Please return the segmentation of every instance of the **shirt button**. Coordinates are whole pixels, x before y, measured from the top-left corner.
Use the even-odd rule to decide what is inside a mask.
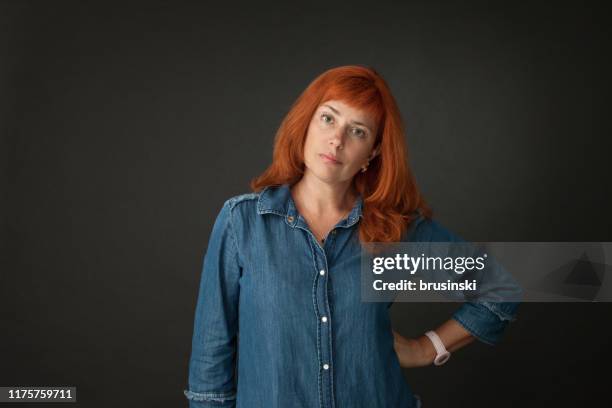
[[[323,367],[324,370],[328,370],[329,369],[329,365],[328,364],[324,364]]]
[[[326,316],[323,316],[321,319],[323,323],[324,321],[324,323],[328,321],[326,320],[328,320]]]
[[[291,223],[294,221],[294,217],[292,216],[288,216],[287,219],[288,222]]]
[[[336,233],[336,230],[332,230],[331,233],[333,235],[337,234]]]
[[[320,273],[321,276],[325,275],[325,270],[321,270]]]

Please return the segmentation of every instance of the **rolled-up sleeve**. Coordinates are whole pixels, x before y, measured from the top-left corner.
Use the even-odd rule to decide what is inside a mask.
[[[491,345],[497,344],[501,339],[506,328],[509,323],[516,320],[517,311],[522,297],[522,290],[518,284],[506,270],[493,259],[489,257],[489,262],[492,266],[484,271],[487,278],[481,282],[482,286],[486,287],[476,299],[465,303],[453,314],[452,318],[458,322],[475,337],[482,342]]]
[[[218,407],[235,407],[236,393],[236,376],[235,372],[237,347],[239,278],[241,272],[236,239],[232,228],[231,203],[229,199],[224,205],[215,222],[204,258],[195,313],[191,355],[189,363],[188,389],[184,391],[191,408]]]
[[[516,302],[465,302],[455,312],[452,317],[474,336],[474,337],[483,342],[490,345],[494,345],[499,342],[509,322],[516,320],[516,315],[517,309],[520,303]]]

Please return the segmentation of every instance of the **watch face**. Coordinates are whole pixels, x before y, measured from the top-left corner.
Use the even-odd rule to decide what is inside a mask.
[[[434,361],[434,364],[439,366],[447,362],[450,357],[450,353],[448,352],[447,352],[437,356]]]

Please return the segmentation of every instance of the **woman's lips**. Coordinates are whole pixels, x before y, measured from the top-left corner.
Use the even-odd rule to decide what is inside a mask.
[[[324,161],[331,164],[341,164],[341,162],[331,156],[324,154],[320,154]]]

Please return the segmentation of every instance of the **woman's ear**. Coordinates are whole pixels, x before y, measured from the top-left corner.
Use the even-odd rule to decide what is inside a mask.
[[[370,155],[368,160],[370,161],[374,158],[379,154],[381,149],[380,148],[380,144],[378,144],[372,151]]]

